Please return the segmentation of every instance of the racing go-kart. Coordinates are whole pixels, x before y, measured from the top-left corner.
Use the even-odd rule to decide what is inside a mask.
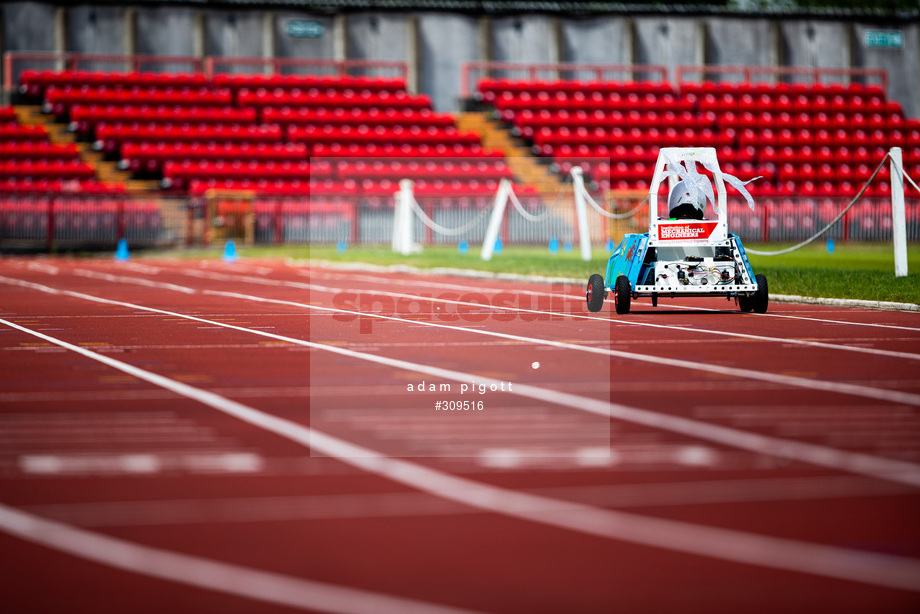
[[[661,148],[649,192],[649,232],[644,234],[626,234],[609,258],[605,277],[594,273],[588,280],[586,295],[588,310],[597,313],[612,290],[615,311],[620,315],[629,313],[632,299],[649,296],[654,307],[660,298],[722,296],[735,301],[742,312],[766,313],[769,301],[768,286],[765,275],[754,274],[741,241],[736,235],[728,233],[727,214],[726,181],[740,192],[753,208],[753,199],[744,187],[746,183],[721,171],[714,148]],[[658,188],[666,178],[670,184],[667,217],[659,217]],[[717,215],[714,219],[705,218],[708,200]]]

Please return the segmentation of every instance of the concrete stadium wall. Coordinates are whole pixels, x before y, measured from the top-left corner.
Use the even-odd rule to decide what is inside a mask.
[[[75,52],[93,54],[125,54],[127,50],[125,7],[99,6],[78,6],[66,9],[65,26],[67,48]]]
[[[54,5],[35,2],[12,2],[2,4],[3,32],[4,51],[59,51],[56,28],[56,9]]]
[[[630,25],[629,20],[611,17],[584,20],[561,20],[560,25],[561,47],[562,61],[580,64],[627,64],[633,61]]]
[[[408,62],[410,89],[430,95],[437,111],[457,110],[461,64],[472,60],[489,60],[518,63],[661,64],[669,67],[672,80],[676,65],[728,65],[885,68],[889,74],[889,97],[900,102],[908,116],[920,117],[920,26],[916,23],[866,24],[846,21],[704,16],[617,16],[577,18],[539,14],[494,18],[439,12],[421,13],[365,12],[322,15],[291,11],[212,9],[204,3],[179,7],[77,5],[61,8],[50,2],[7,2],[0,5],[2,51],[72,51],[88,53],[175,55],[390,60]],[[901,30],[904,34],[903,49],[868,49],[864,43],[866,29]],[[292,19],[319,22],[323,31],[313,38],[292,36],[287,27]]]
[[[701,64],[703,60],[705,42],[700,21],[690,18],[667,18],[653,17],[634,19],[633,59],[635,63],[666,65],[669,69],[669,79],[675,79],[674,67],[684,64]]]
[[[154,55],[177,55],[186,56],[202,54],[203,50],[200,32],[200,18],[198,12],[192,9],[170,7],[166,8],[138,7],[135,13],[135,53]]]
[[[870,49],[865,46],[864,35],[866,30],[879,29],[879,26],[867,26],[860,24],[854,25],[855,53],[854,64],[868,68],[883,68],[888,72],[889,98],[900,102],[906,114],[911,117],[920,117],[920,55],[915,51],[920,49],[920,26],[916,24],[897,26],[890,28],[904,31],[904,49]]]
[[[556,19],[539,15],[495,19],[491,21],[491,59],[500,62],[547,64],[561,62],[556,29]]]
[[[234,57],[262,57],[264,53],[263,42],[263,14],[259,12],[223,11],[209,11],[205,14],[204,25],[205,54],[213,56]]]
[[[714,18],[705,19],[706,39],[704,55],[704,63],[716,65],[737,65],[764,66],[776,65],[778,61],[778,53],[776,47],[776,22],[765,19]]]
[[[484,52],[485,45],[481,38],[480,20],[470,16],[439,13],[423,13],[418,15],[418,56],[419,92],[430,95],[435,109],[441,111],[456,111],[460,85],[459,81],[461,62],[486,59]]]

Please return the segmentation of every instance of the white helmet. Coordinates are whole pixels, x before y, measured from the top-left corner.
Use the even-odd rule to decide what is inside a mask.
[[[686,219],[703,219],[706,206],[706,197],[699,189],[694,197],[684,181],[679,181],[670,192],[668,203],[669,218]]]

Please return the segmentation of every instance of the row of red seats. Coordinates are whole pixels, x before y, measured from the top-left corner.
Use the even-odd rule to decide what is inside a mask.
[[[310,150],[303,144],[289,143],[235,143],[163,142],[154,143],[148,142],[127,142],[122,144],[120,152],[121,158],[119,167],[133,172],[144,171],[150,173],[159,172],[164,162],[172,160],[178,162],[198,160],[250,160],[258,162],[269,162],[298,161],[307,159]]]
[[[224,143],[228,142],[241,143],[280,143],[283,137],[282,128],[277,125],[251,125],[241,126],[237,125],[225,126],[221,125],[183,126],[139,124],[99,124],[96,129],[96,141],[93,147],[108,154],[116,153],[120,144],[124,142],[179,142]]]
[[[47,130],[44,126],[36,125],[24,125],[9,123],[4,124],[0,124],[0,141],[45,141],[49,138]]]
[[[58,144],[45,141],[9,141],[0,143],[0,159],[30,159],[34,160],[43,159],[47,160],[54,159],[79,159],[79,150],[76,144]]]
[[[392,179],[495,180],[505,178],[514,179],[510,169],[501,161],[489,162],[481,161],[477,162],[463,161],[457,163],[447,160],[411,162],[393,161],[388,162],[340,161],[333,166],[330,160],[319,160],[311,162],[250,162],[234,161],[166,162],[163,167],[165,187],[183,189],[194,179],[246,179],[253,180],[264,179],[270,181],[278,179],[296,180],[315,179],[319,177],[347,178]]]
[[[222,160],[218,161],[179,162],[169,161],[163,165],[163,187],[177,189],[186,189],[191,180],[212,178],[219,179],[243,179],[272,181],[277,180],[298,180],[309,179],[315,168],[311,169],[311,164],[305,161],[293,162],[230,162]]]
[[[407,108],[367,109],[359,107],[347,108],[341,107],[333,109],[305,107],[263,107],[262,112],[262,122],[269,123],[307,125],[350,125],[419,126],[451,127],[455,125],[455,120],[450,114],[433,112],[429,109]]]
[[[298,90],[286,90],[278,88],[274,90],[240,91],[238,97],[239,106],[272,107],[322,107],[332,109],[339,107],[357,107],[369,109],[401,108],[431,109],[431,99],[426,95],[411,95],[403,91],[391,93],[386,91],[365,94],[344,92],[331,94],[323,93],[314,94]]]
[[[17,177],[43,178],[41,177],[65,179],[69,178],[82,179],[95,178],[94,168],[80,160],[62,159],[47,160],[43,159],[34,160],[28,159],[23,160],[17,159],[15,160],[0,160],[0,178]]]
[[[0,124],[19,123],[15,112],[15,108],[11,106],[0,106]]]
[[[124,142],[121,146],[120,168],[137,172],[158,173],[165,161],[224,160],[252,159],[258,161],[291,161],[304,160],[311,156],[311,149],[302,143],[235,143],[161,142]],[[439,143],[435,145],[423,144],[416,145],[387,143],[383,144],[371,143],[364,144],[318,143],[312,149],[312,159],[345,157],[377,159],[384,158],[472,158],[503,159],[503,152],[496,150],[483,150],[479,143],[450,145]]]
[[[573,130],[578,128],[643,127],[728,127],[737,129],[746,127],[759,128],[832,128],[877,129],[886,131],[913,130],[916,136],[920,136],[920,120],[906,120],[903,115],[878,113],[849,115],[819,113],[814,115],[803,113],[792,114],[767,112],[755,113],[750,112],[736,113],[729,111],[721,114],[713,112],[702,113],[666,111],[643,111],[636,109],[625,111],[597,110],[593,112],[579,111],[572,113],[566,111],[554,112],[544,109],[537,112],[526,110],[516,114],[513,121],[517,134],[530,139],[537,130],[546,128],[553,129],[567,128]]]
[[[718,97],[713,94],[707,94],[695,102],[696,109],[704,112],[710,110],[722,112],[729,111],[737,112],[744,111],[760,112],[764,111],[798,113],[841,113],[845,114],[901,111],[900,105],[895,102],[885,102],[883,95],[847,98],[839,94],[831,97],[817,96],[812,98],[802,95],[791,97],[783,95],[773,97],[767,94],[754,95],[746,94],[737,97],[732,94],[724,94]]]
[[[534,96],[544,93],[551,95],[557,92],[576,92],[595,91],[625,95],[633,93],[640,95],[648,93],[657,94],[676,93],[675,89],[667,82],[653,81],[582,81],[578,80],[562,81],[535,81],[503,79],[481,79],[477,85],[477,90],[474,95],[478,98],[491,104],[503,93],[507,92],[513,95],[526,94]]]
[[[290,196],[294,195],[350,198],[361,197],[381,197],[390,198],[400,189],[399,180],[387,179],[365,179],[360,181],[353,179],[340,180],[327,178],[307,181],[299,180],[285,180],[213,179],[192,181],[188,191],[193,195],[202,196],[210,190],[252,191],[261,195]],[[499,184],[497,180],[448,180],[421,180],[414,182],[414,192],[416,196],[423,195],[473,195],[494,196]],[[530,193],[526,187],[515,186],[515,194]]]
[[[260,115],[254,107],[239,108],[217,107],[149,106],[89,105],[77,104],[70,108],[70,130],[88,135],[98,123],[196,124],[235,124],[276,123],[284,125],[289,124],[344,125],[423,126],[450,127],[456,124],[450,114],[437,114],[428,109],[388,109],[383,112],[376,109],[370,111],[358,108],[334,110],[301,108],[297,109],[266,107]]]
[[[545,93],[551,95],[561,91],[569,93],[591,91],[626,93],[660,93],[665,92],[697,95],[731,93],[738,95],[749,93],[755,94],[764,93],[775,96],[782,95],[826,96],[842,95],[847,97],[873,95],[883,93],[879,85],[854,83],[847,85],[836,83],[829,84],[815,83],[753,83],[715,82],[711,81],[697,82],[681,82],[677,88],[666,82],[656,81],[610,81],[574,80],[559,81],[503,79],[484,78],[477,83],[477,97],[491,104],[505,91],[514,94],[527,93],[534,95]]]
[[[96,179],[70,179],[30,178],[26,179],[11,177],[5,179],[0,177],[0,193],[10,194],[15,193],[29,193],[33,194],[46,193],[114,194],[125,193],[125,186],[120,183],[106,183],[100,182]]]
[[[391,143],[395,144],[404,143],[415,145],[427,144],[431,145],[444,144],[471,144],[480,143],[479,134],[468,132],[460,132],[451,127],[441,128],[431,126],[425,129],[414,126],[408,129],[401,126],[389,128],[379,126],[373,129],[361,129],[352,126],[330,127],[302,126],[292,125],[286,129],[287,141],[298,143]]]
[[[432,144],[424,143],[415,144],[406,142],[396,143],[391,142],[381,143],[317,143],[311,146],[312,156],[333,158],[340,157],[389,158],[398,157],[413,158],[417,157],[492,158],[504,158],[503,152],[499,150],[484,149],[479,141],[475,142],[451,143],[440,142]]]
[[[141,87],[145,88],[188,87],[198,88],[208,86],[208,79],[203,74],[134,72],[54,71],[25,70],[20,76],[19,92],[31,97],[41,96],[48,87],[78,87],[82,86],[99,87],[119,87],[126,88]]]
[[[101,88],[82,87],[78,88],[67,87],[63,88],[49,87],[45,95],[44,112],[59,116],[65,116],[70,107],[76,104],[99,104],[123,106],[131,105],[176,106],[210,106],[229,107],[233,105],[232,94],[229,89],[216,89],[204,88],[183,90],[179,89],[158,89],[152,88],[132,90],[113,90]]]
[[[111,123],[204,124],[251,124],[258,123],[256,110],[252,108],[239,109],[230,107],[196,107],[153,105],[144,106],[98,105],[90,105],[76,104],[70,108],[70,130],[83,134],[89,134],[97,124],[104,122]]]
[[[406,83],[403,78],[383,77],[361,77],[341,75],[276,75],[234,74],[220,74],[214,76],[212,82],[215,86],[229,88],[233,91],[267,89],[300,90],[341,91],[350,90],[355,91],[384,92],[394,93],[406,90]]]

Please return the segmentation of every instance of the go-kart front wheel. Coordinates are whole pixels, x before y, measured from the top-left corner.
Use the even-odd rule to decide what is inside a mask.
[[[756,274],[755,278],[757,282],[758,288],[751,296],[738,296],[738,303],[740,310],[744,312],[766,313],[769,302],[769,296],[767,278],[762,274]]]
[[[590,312],[598,312],[602,308],[606,293],[604,278],[598,274],[592,274],[588,281],[586,295],[587,307]]]
[[[620,275],[617,279],[614,288],[614,305],[617,314],[624,315],[629,313],[631,301],[631,289],[629,280],[625,275]]]

